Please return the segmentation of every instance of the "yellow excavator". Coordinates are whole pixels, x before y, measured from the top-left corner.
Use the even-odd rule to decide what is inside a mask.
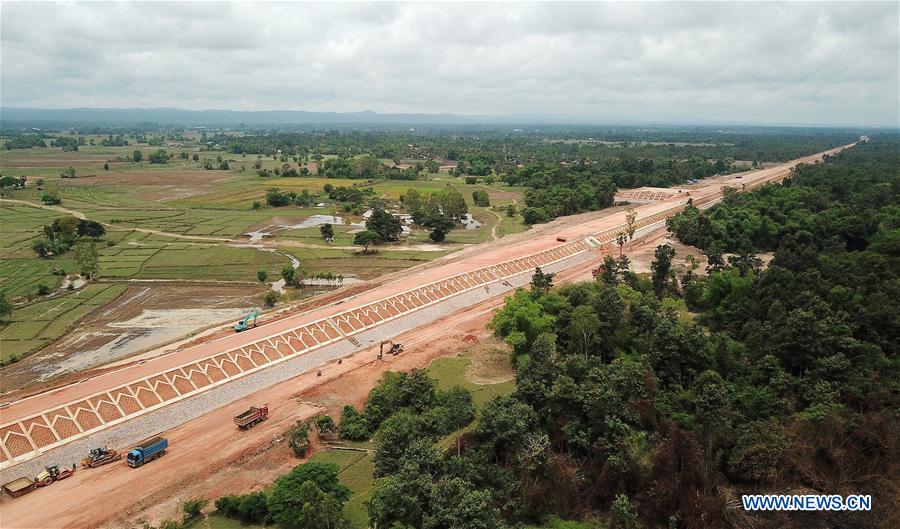
[[[389,344],[391,346],[387,352],[395,356],[403,352],[404,346],[400,343],[395,343],[392,339],[387,341],[382,341],[380,344],[380,348],[378,356],[379,360],[383,357],[385,344]]]

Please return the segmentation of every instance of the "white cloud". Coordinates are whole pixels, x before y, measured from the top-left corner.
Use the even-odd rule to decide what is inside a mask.
[[[56,107],[174,107],[195,109],[356,111],[366,109],[384,112],[440,112],[577,117],[599,120],[674,120],[898,125],[900,81],[900,11],[897,3],[620,3],[464,4],[141,3],[4,3],[0,4],[0,103],[5,106]]]

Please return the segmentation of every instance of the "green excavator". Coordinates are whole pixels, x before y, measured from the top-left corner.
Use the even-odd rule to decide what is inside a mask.
[[[258,311],[254,311],[235,324],[233,328],[237,332],[241,332],[251,327],[256,327],[257,323],[257,317],[259,313]]]

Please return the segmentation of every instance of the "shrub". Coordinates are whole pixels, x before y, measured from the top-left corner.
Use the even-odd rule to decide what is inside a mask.
[[[208,499],[204,498],[197,498],[193,499],[187,500],[182,504],[183,522],[186,523],[201,516],[202,509],[205,508],[208,503]]]
[[[301,458],[305,457],[308,453],[310,444],[309,439],[309,423],[300,421],[288,431],[289,445],[292,449],[296,457]]]
[[[158,149],[149,155],[149,160],[151,164],[164,164],[168,163],[169,159],[169,155],[165,149]]]
[[[263,524],[267,522],[268,514],[267,499],[265,493],[261,492],[256,492],[243,495],[235,495],[225,496],[217,499],[215,504],[218,511],[225,517],[239,520],[244,523],[253,524]]]
[[[275,306],[280,297],[278,293],[271,289],[266,292],[264,300],[265,306],[270,308]]]
[[[330,440],[334,439],[337,432],[337,428],[333,418],[329,415],[322,415],[317,417],[315,422],[318,438],[325,440]]]

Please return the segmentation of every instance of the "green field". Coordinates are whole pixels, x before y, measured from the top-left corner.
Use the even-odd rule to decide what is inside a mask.
[[[43,227],[68,214],[79,215],[106,224],[108,233],[97,242],[100,258],[100,278],[107,281],[156,280],[255,282],[257,270],[266,270],[273,280],[290,261],[285,255],[229,245],[254,229],[295,224],[314,214],[335,214],[350,222],[361,223],[363,218],[346,213],[343,205],[327,199],[323,185],[372,187],[375,197],[398,204],[400,196],[412,188],[426,194],[453,188],[462,193],[481,228],[451,230],[443,244],[447,251],[419,251],[415,244],[433,244],[426,229],[416,228],[407,241],[376,247],[376,251],[363,255],[354,249],[328,248],[317,227],[274,232],[274,238],[264,240],[269,247],[298,257],[307,273],[330,272],[367,279],[424,263],[452,252],[464,245],[481,243],[503,235],[523,228],[515,219],[499,218],[487,209],[473,206],[472,191],[487,190],[493,207],[521,200],[523,189],[500,184],[465,184],[463,180],[443,173],[412,181],[377,181],[330,179],[313,175],[302,177],[258,177],[254,163],[273,171],[285,162],[267,157],[247,156],[205,149],[198,135],[190,135],[186,142],[165,147],[177,156],[165,164],[149,164],[148,155],[159,147],[141,144],[118,147],[82,145],[77,152],[63,152],[61,148],[0,150],[0,175],[28,177],[26,188],[4,188],[3,198],[27,203],[0,202],[0,291],[17,304],[10,324],[4,326],[4,359],[33,352],[68,324],[55,325],[38,336],[25,326],[31,306],[46,303],[35,295],[42,284],[56,293],[66,275],[78,273],[71,251],[47,260],[38,258],[31,246],[43,238]],[[270,186],[297,193],[308,192],[315,202],[325,202],[323,208],[290,206],[276,208],[265,206],[265,194]],[[334,246],[350,247],[359,226],[336,225]],[[63,202],[54,211],[41,206],[44,193],[56,192]],[[216,165],[219,157],[229,162],[229,170],[207,170],[202,167],[208,160]],[[81,307],[71,315],[88,313],[95,304],[75,303]],[[142,150],[145,160],[136,163],[131,160],[134,149]],[[75,170],[76,178],[62,178],[69,167]],[[72,292],[58,292],[58,296],[74,298]],[[85,136],[99,144],[102,136]],[[189,153],[183,160],[179,152]]]
[[[6,363],[13,359],[19,359],[60,337],[79,319],[116,298],[126,290],[125,284],[89,284],[77,292],[66,295],[59,295],[31,303],[20,309],[14,310],[13,315],[0,326],[0,362]]]

